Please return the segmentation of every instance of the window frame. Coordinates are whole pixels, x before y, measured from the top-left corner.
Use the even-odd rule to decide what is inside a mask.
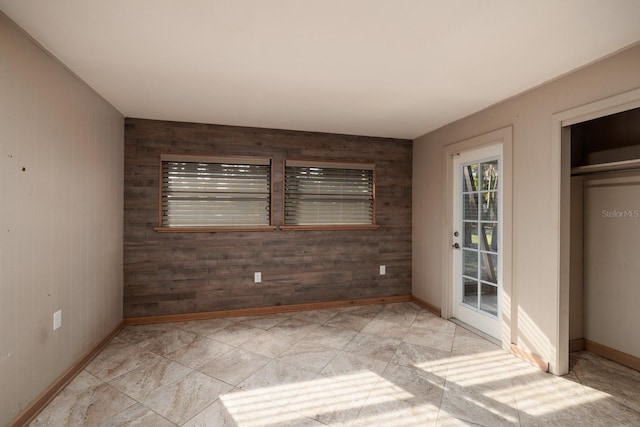
[[[282,177],[282,224],[279,228],[282,230],[298,230],[302,231],[323,230],[378,230],[380,227],[377,223],[377,201],[376,194],[377,172],[375,163],[371,162],[340,161],[326,160],[291,159],[283,158]],[[372,224],[319,224],[297,225],[286,224],[286,202],[287,198],[286,185],[286,172],[288,164],[294,167],[315,167],[329,169],[366,169],[372,171]]]
[[[234,155],[224,155],[173,153],[161,153],[159,157],[158,206],[158,226],[154,227],[154,231],[161,233],[212,233],[219,232],[272,231],[278,228],[273,225],[273,158],[269,157]],[[236,164],[269,164],[269,225],[255,225],[185,226],[171,226],[163,225],[163,162],[182,162],[219,164],[223,163]]]

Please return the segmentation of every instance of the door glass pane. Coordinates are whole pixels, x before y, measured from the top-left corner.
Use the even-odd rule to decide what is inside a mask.
[[[478,249],[478,224],[475,222],[464,222],[463,239],[463,247],[467,248]]]
[[[481,167],[482,171],[482,190],[498,190],[498,160],[493,160],[493,161],[482,163]]]
[[[482,212],[481,219],[487,221],[498,221],[498,192],[482,192],[481,194]]]
[[[497,316],[498,289],[497,286],[495,286],[483,283],[481,285],[482,290],[481,295],[480,309],[485,312],[494,316]]]
[[[481,265],[481,276],[482,280],[497,284],[497,278],[498,264],[497,255],[485,253],[480,253]]]
[[[463,166],[463,191],[466,192],[477,191],[478,187],[478,164],[474,164],[470,165]]]
[[[467,304],[477,309],[478,307],[478,283],[476,280],[464,277],[463,278],[463,303]]]
[[[464,249],[463,252],[463,274],[474,278],[478,278],[478,252]]]
[[[481,249],[486,251],[497,252],[498,250],[498,223],[484,223],[480,225],[481,232],[480,237]]]
[[[464,205],[463,220],[478,220],[478,194],[465,194],[464,197]]]

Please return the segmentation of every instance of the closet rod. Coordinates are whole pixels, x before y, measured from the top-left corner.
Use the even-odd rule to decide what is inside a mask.
[[[577,176],[598,173],[628,172],[635,171],[640,171],[640,159],[635,159],[633,160],[629,160],[605,163],[583,166],[575,167],[571,169],[571,176]]]

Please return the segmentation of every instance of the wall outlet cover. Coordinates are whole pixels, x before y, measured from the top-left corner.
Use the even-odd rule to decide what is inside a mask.
[[[385,275],[386,273],[386,266],[384,265],[380,265],[380,275]]]
[[[254,275],[254,283],[261,283],[262,281],[262,279],[261,272],[255,272]]]

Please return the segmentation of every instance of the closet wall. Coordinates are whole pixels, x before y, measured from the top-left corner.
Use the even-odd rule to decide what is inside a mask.
[[[584,179],[584,335],[585,339],[637,357],[640,357],[640,273],[640,173],[618,173],[600,175]]]

